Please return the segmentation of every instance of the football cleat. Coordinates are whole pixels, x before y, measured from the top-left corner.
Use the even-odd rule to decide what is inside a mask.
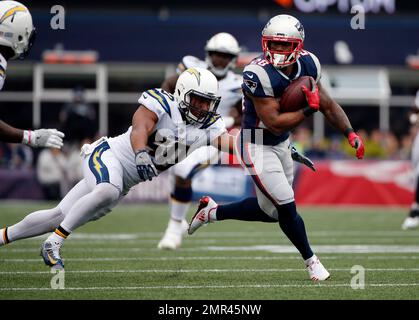
[[[415,217],[408,216],[404,221],[401,228],[404,230],[415,229],[415,228],[419,227],[419,216],[415,216]]]
[[[181,246],[182,240],[188,229],[188,224],[185,219],[180,222],[170,219],[168,226],[163,237],[158,244],[158,249],[175,250]]]
[[[41,255],[43,259],[45,264],[53,268],[54,269],[64,269],[64,264],[61,258],[60,254],[61,246],[53,242],[47,240],[42,244],[40,256]]]
[[[315,255],[311,258],[310,258],[306,265],[309,275],[310,279],[315,282],[320,281],[324,281],[330,278],[330,274],[322,264],[316,255]]]
[[[210,220],[210,215],[211,211],[216,210],[218,206],[218,204],[211,198],[207,196],[205,196],[200,199],[198,208],[189,225],[188,232],[189,235],[193,234],[196,230],[202,226],[212,222],[214,221]]]

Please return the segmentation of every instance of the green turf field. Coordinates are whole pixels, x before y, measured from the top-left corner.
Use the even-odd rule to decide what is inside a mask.
[[[166,205],[120,205],[112,213],[98,221],[89,223],[73,233],[65,244],[62,251],[66,266],[65,277],[65,290],[51,290],[52,275],[38,256],[40,245],[45,237],[20,241],[0,248],[0,299],[238,299],[272,299],[276,300],[293,299],[419,299],[419,230],[401,231],[400,226],[405,216],[405,210],[361,209],[301,209],[313,248],[331,273],[331,279],[318,285],[311,282],[299,256],[282,233],[277,224],[270,224],[230,221],[218,222],[200,230],[192,236],[187,236],[181,249],[175,252],[158,250],[156,246],[166,227],[168,214]],[[0,226],[16,222],[28,212],[42,208],[49,208],[51,204],[15,203],[1,203],[0,208]],[[365,268],[365,289],[351,289],[351,269],[355,264]]]

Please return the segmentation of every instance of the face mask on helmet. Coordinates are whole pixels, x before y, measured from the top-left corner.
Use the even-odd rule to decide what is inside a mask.
[[[32,47],[35,42],[37,34],[35,29],[34,27],[29,37],[27,46],[26,47],[23,51],[18,57],[18,59],[22,60],[26,58],[29,54]]]
[[[218,82],[215,76],[207,69],[195,67],[185,70],[179,77],[177,81],[174,96],[185,119],[192,124],[203,124],[215,115],[221,97],[218,96]]]
[[[206,55],[206,61],[208,65],[208,68],[216,77],[221,78],[225,77],[228,71],[235,68],[236,64],[237,58],[241,50],[237,41],[230,33],[222,32],[215,35],[209,39],[205,47]]]
[[[303,47],[303,43],[301,39],[290,38],[286,37],[276,36],[262,36],[262,46],[264,54],[265,59],[275,66],[280,68],[288,66],[294,63],[298,58],[301,51]]]
[[[208,121],[211,117],[215,115],[220,101],[221,97],[214,96],[209,94],[205,94],[194,90],[190,90],[185,93],[183,99],[180,99],[179,106],[181,111],[189,122],[197,124],[203,124]]]
[[[292,16],[283,14],[271,18],[262,31],[262,47],[265,59],[273,65],[274,67],[281,68],[288,66],[294,63],[298,58],[302,49],[305,36],[304,28],[303,27],[299,20]]]
[[[216,77],[221,78],[225,77],[228,71],[234,69],[236,66],[237,56],[230,54],[221,52],[213,51],[208,51],[206,57],[206,61],[208,65],[208,68]]]

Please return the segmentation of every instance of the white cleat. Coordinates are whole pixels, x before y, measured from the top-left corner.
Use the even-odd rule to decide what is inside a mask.
[[[210,215],[211,211],[216,210],[218,206],[218,204],[211,198],[207,196],[205,196],[200,199],[198,208],[189,225],[188,234],[190,235],[194,233],[198,228],[211,222],[213,222],[214,221],[210,220]]]
[[[185,219],[180,222],[170,219],[168,226],[163,237],[158,244],[158,249],[175,250],[181,246],[182,241],[183,237],[186,233],[188,228],[188,224]]]
[[[311,280],[316,282],[319,281],[324,281],[330,278],[330,274],[322,264],[316,255],[313,255],[306,264],[307,269]]]
[[[408,216],[404,221],[401,228],[404,230],[415,229],[419,227],[419,216],[413,217]]]
[[[46,240],[42,245],[40,255],[41,255],[43,259],[45,264],[49,266],[53,269],[63,270],[64,268],[64,264],[62,260],[60,250],[61,252],[61,245],[58,244],[54,242]]]

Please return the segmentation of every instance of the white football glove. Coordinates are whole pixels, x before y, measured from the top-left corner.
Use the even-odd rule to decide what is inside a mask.
[[[28,130],[24,130],[23,135],[22,143],[34,147],[47,147],[60,149],[63,145],[64,133],[59,131],[55,129],[39,129],[34,131]]]
[[[135,160],[138,174],[141,180],[142,181],[151,180],[158,175],[158,171],[156,168],[152,158],[146,149],[142,149],[137,152],[135,156]]]

